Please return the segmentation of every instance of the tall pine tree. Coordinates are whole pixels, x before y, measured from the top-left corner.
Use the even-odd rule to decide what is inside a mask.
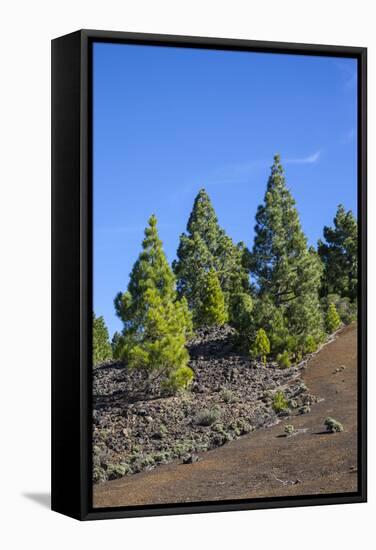
[[[206,282],[204,288],[204,292],[202,305],[202,309],[200,312],[200,316],[204,325],[211,326],[221,326],[228,320],[228,316],[223,293],[221,289],[217,275],[215,270],[212,267],[207,274]]]
[[[109,341],[109,334],[103,316],[97,317],[93,314],[93,354],[92,358],[94,366],[112,358],[112,350],[111,345]]]
[[[187,232],[181,235],[177,255],[177,259],[172,265],[177,278],[178,295],[186,297],[196,326],[204,324],[205,320],[202,316],[203,304],[205,297],[205,287],[208,273],[211,269],[215,271],[225,298],[226,308],[230,308],[231,295],[249,292],[249,278],[244,263],[245,248],[243,244],[235,245],[232,240],[219,225],[217,217],[208,195],[205,190],[201,189],[195,199],[192,211],[187,224]]]
[[[163,250],[162,243],[158,235],[156,218],[153,214],[149,220],[149,224],[145,231],[145,237],[142,244],[142,251],[133,267],[131,274],[127,292],[118,294],[115,299],[115,307],[117,314],[124,323],[124,328],[122,336],[123,346],[120,356],[129,366],[142,369],[148,376],[149,382],[158,380],[165,383],[171,378],[175,379],[180,368],[187,369],[189,356],[185,347],[186,339],[192,328],[191,319],[186,300],[177,300],[175,278]]]
[[[341,323],[341,320],[336,309],[335,304],[331,303],[328,308],[328,310],[326,314],[325,319],[326,328],[329,334],[333,332],[337,329],[338,329]]]
[[[358,233],[357,222],[350,210],[347,213],[343,205],[339,205],[334,220],[334,227],[324,227],[324,238],[326,242],[318,241],[318,253],[324,265],[324,272],[321,293],[324,297],[330,294],[336,294],[344,298],[346,297],[355,302],[357,299],[358,275]]]
[[[301,227],[295,202],[286,186],[284,174],[279,155],[275,155],[263,203],[258,208],[256,216],[255,237],[251,260],[251,271],[258,288],[257,323],[268,332],[274,352],[289,349],[294,352],[297,347],[303,347],[307,336],[314,337],[318,342],[322,337],[322,316],[319,305],[318,294],[322,269],[319,259],[314,249],[307,247],[307,241]]]
[[[124,341],[123,337],[121,333],[116,331],[113,336],[111,343],[113,358],[115,359],[119,359],[120,357],[121,352],[124,345]]]

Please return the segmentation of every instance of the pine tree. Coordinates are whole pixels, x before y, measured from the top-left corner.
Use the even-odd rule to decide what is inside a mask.
[[[342,322],[347,325],[354,321],[357,317],[357,301],[351,301],[349,297],[342,297],[337,294],[329,294],[322,297],[320,301],[321,306],[322,310],[326,312],[330,304],[333,303]]]
[[[124,340],[122,334],[119,332],[115,332],[112,339],[111,343],[113,358],[115,359],[119,359],[120,357],[121,352],[124,345]]]
[[[171,270],[163,250],[162,243],[158,236],[156,216],[152,215],[148,222],[148,226],[145,230],[145,237],[142,243],[142,251],[134,265],[131,273],[127,292],[118,294],[115,299],[115,309],[118,316],[123,322],[128,333],[142,329],[142,321],[146,314],[146,310],[144,302],[147,289],[156,289],[163,300],[167,302],[174,301],[176,297],[175,284],[175,278]]]
[[[192,329],[191,316],[185,299],[177,300],[175,278],[169,265],[157,232],[157,221],[154,215],[149,219],[149,224],[145,231],[145,237],[142,244],[143,249],[133,267],[131,274],[127,292],[118,294],[115,299],[115,307],[117,314],[124,323],[123,338],[124,345],[120,355],[130,367],[139,368],[148,376],[148,383],[159,381],[165,383],[173,376],[176,380],[176,375],[180,368],[184,368],[186,373],[189,356],[185,346],[186,340]]]
[[[262,326],[269,336],[271,349],[274,354],[287,350],[293,352],[297,345],[297,338],[292,335],[289,331],[284,308],[277,307],[269,294],[264,293],[256,297],[253,312],[253,322],[250,327],[249,340],[255,340],[258,327]]]
[[[248,341],[254,325],[254,301],[250,294],[243,292],[231,294],[229,313],[231,324],[239,333],[239,344],[242,345],[249,343]]]
[[[251,357],[258,357],[262,363],[266,364],[266,358],[268,354],[269,356],[270,350],[270,342],[264,329],[260,328],[257,332],[254,344],[251,350]]]
[[[334,227],[324,227],[324,238],[326,242],[318,241],[318,253],[324,265],[324,273],[321,292],[322,296],[326,296],[329,294],[337,294],[342,297],[346,297],[355,302],[357,298],[358,274],[358,233],[357,222],[351,211],[346,212],[343,205],[339,205],[334,220]]]
[[[205,323],[205,319],[200,316],[203,309],[204,292],[207,274],[211,269],[215,269],[225,299],[226,307],[231,309],[231,297],[236,294],[249,292],[249,279],[247,271],[244,265],[244,260],[246,249],[242,243],[235,245],[232,240],[219,225],[217,217],[209,197],[204,189],[201,189],[195,199],[193,207],[187,226],[187,232],[181,235],[177,255],[177,259],[172,265],[177,278],[177,287],[179,295],[186,297],[190,309],[193,313],[195,325],[199,326]]]
[[[93,312],[93,323],[92,327],[93,331],[93,353],[92,357],[93,365],[96,365],[101,363],[112,358],[112,350],[111,345],[109,341],[109,337],[108,330],[105,323],[103,316],[98,317],[97,318]]]
[[[207,274],[204,290],[202,304],[202,309],[200,313],[200,317],[204,325],[213,326],[214,325],[221,326],[228,320],[227,310],[223,293],[221,289],[217,275],[215,270],[212,267]]]
[[[318,298],[321,274],[321,263],[314,249],[307,247],[307,241],[301,227],[295,202],[286,186],[284,172],[278,155],[276,154],[268,182],[263,204],[258,207],[256,216],[255,237],[251,260],[251,271],[257,285],[258,293],[258,306],[265,314],[265,319],[260,318],[260,312],[258,322],[265,327],[269,324],[270,336],[273,352],[285,351],[285,349],[303,345],[306,338],[312,335],[318,342],[322,337],[322,318]]]
[[[336,329],[338,329],[341,323],[341,320],[339,316],[335,306],[334,303],[330,303],[327,312],[325,319],[326,329],[329,334],[333,333]]]

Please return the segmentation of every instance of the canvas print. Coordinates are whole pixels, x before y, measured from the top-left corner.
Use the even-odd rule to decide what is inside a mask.
[[[358,491],[358,360],[357,317],[358,313],[357,126],[357,62],[355,58],[116,43],[93,42],[93,186],[92,457],[93,507],[101,508],[352,493]]]

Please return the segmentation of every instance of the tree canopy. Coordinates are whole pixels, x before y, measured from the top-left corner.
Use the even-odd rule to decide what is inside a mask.
[[[347,213],[343,205],[339,205],[333,221],[334,227],[324,227],[323,233],[325,241],[319,240],[318,245],[318,253],[324,265],[324,272],[321,293],[323,297],[329,294],[337,294],[343,297],[347,297],[352,301],[357,301],[358,271],[358,231],[357,222],[350,210]]]
[[[185,345],[194,327],[230,324],[237,330],[237,342],[254,357],[259,357],[263,363],[270,354],[285,368],[304,353],[314,353],[324,336],[324,329],[331,333],[342,323],[352,322],[356,315],[357,271],[357,223],[352,213],[339,206],[332,227],[324,227],[324,240],[318,242],[318,251],[309,246],[301,225],[296,204],[287,186],[280,156],[275,155],[263,201],[257,208],[253,249],[249,251],[243,243],[235,244],[220,226],[214,208],[206,191],[201,189],[195,199],[185,232],[180,237],[176,259],[170,268],[157,229],[157,218],[152,214],[146,228],[141,251],[132,269],[127,290],[118,293],[114,301],[117,315],[123,322],[123,332],[115,333],[110,345],[103,318],[94,319],[94,364],[112,356],[124,360],[129,366],[141,369],[149,380],[158,380],[161,387],[172,391],[189,386],[194,376],[188,365],[189,355]]]
[[[335,306],[334,303],[330,303],[326,314],[325,319],[326,326],[328,333],[331,333],[338,329],[341,323],[341,321],[340,316],[339,316]]]
[[[244,264],[245,247],[241,242],[237,246],[219,225],[217,217],[208,195],[205,190],[201,189],[195,199],[192,211],[187,224],[187,232],[181,235],[177,255],[177,259],[172,265],[177,278],[177,287],[179,296],[186,296],[196,326],[200,326],[206,322],[202,316],[207,276],[210,270],[215,270],[225,300],[226,308],[230,306],[231,297],[236,293],[249,291],[249,277]]]
[[[92,327],[93,331],[93,356],[92,354],[93,366],[101,363],[112,358],[112,350],[111,345],[109,341],[109,334],[103,316],[98,317],[97,318],[93,312],[93,323]]]
[[[189,356],[185,347],[186,339],[192,328],[191,317],[185,299],[177,300],[175,285],[175,278],[163,250],[162,243],[158,235],[156,218],[153,214],[149,220],[148,226],[145,230],[145,237],[142,244],[142,250],[131,272],[128,290],[124,293],[118,293],[115,299],[115,309],[124,326],[122,337],[123,345],[120,355],[130,367],[140,368],[147,373],[150,379],[166,382],[172,376],[174,380],[186,378],[177,376],[177,371],[184,367],[185,376]]]
[[[254,344],[250,352],[251,358],[252,356],[260,358],[262,363],[266,363],[266,358],[270,351],[270,342],[264,329],[260,328],[257,332]]]
[[[318,297],[322,269],[320,261],[314,249],[307,246],[307,240],[303,232],[294,200],[286,185],[284,172],[279,155],[275,155],[263,203],[257,208],[254,244],[251,257],[251,271],[257,286],[258,303],[258,321],[268,331],[274,351],[283,351],[288,346],[302,345],[306,336],[311,335],[318,339],[322,338],[322,317],[319,306]],[[292,345],[292,339],[297,341]]]
[[[204,325],[215,325],[220,326],[224,324],[228,319],[227,309],[225,303],[224,295],[221,289],[217,274],[215,270],[212,267],[207,274],[205,285],[203,291],[202,310],[201,308],[200,317]]]

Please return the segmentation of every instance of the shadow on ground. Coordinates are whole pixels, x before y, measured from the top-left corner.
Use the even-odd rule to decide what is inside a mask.
[[[50,493],[23,493],[22,496],[31,500],[43,507],[48,508],[52,507],[51,506],[51,497]]]

